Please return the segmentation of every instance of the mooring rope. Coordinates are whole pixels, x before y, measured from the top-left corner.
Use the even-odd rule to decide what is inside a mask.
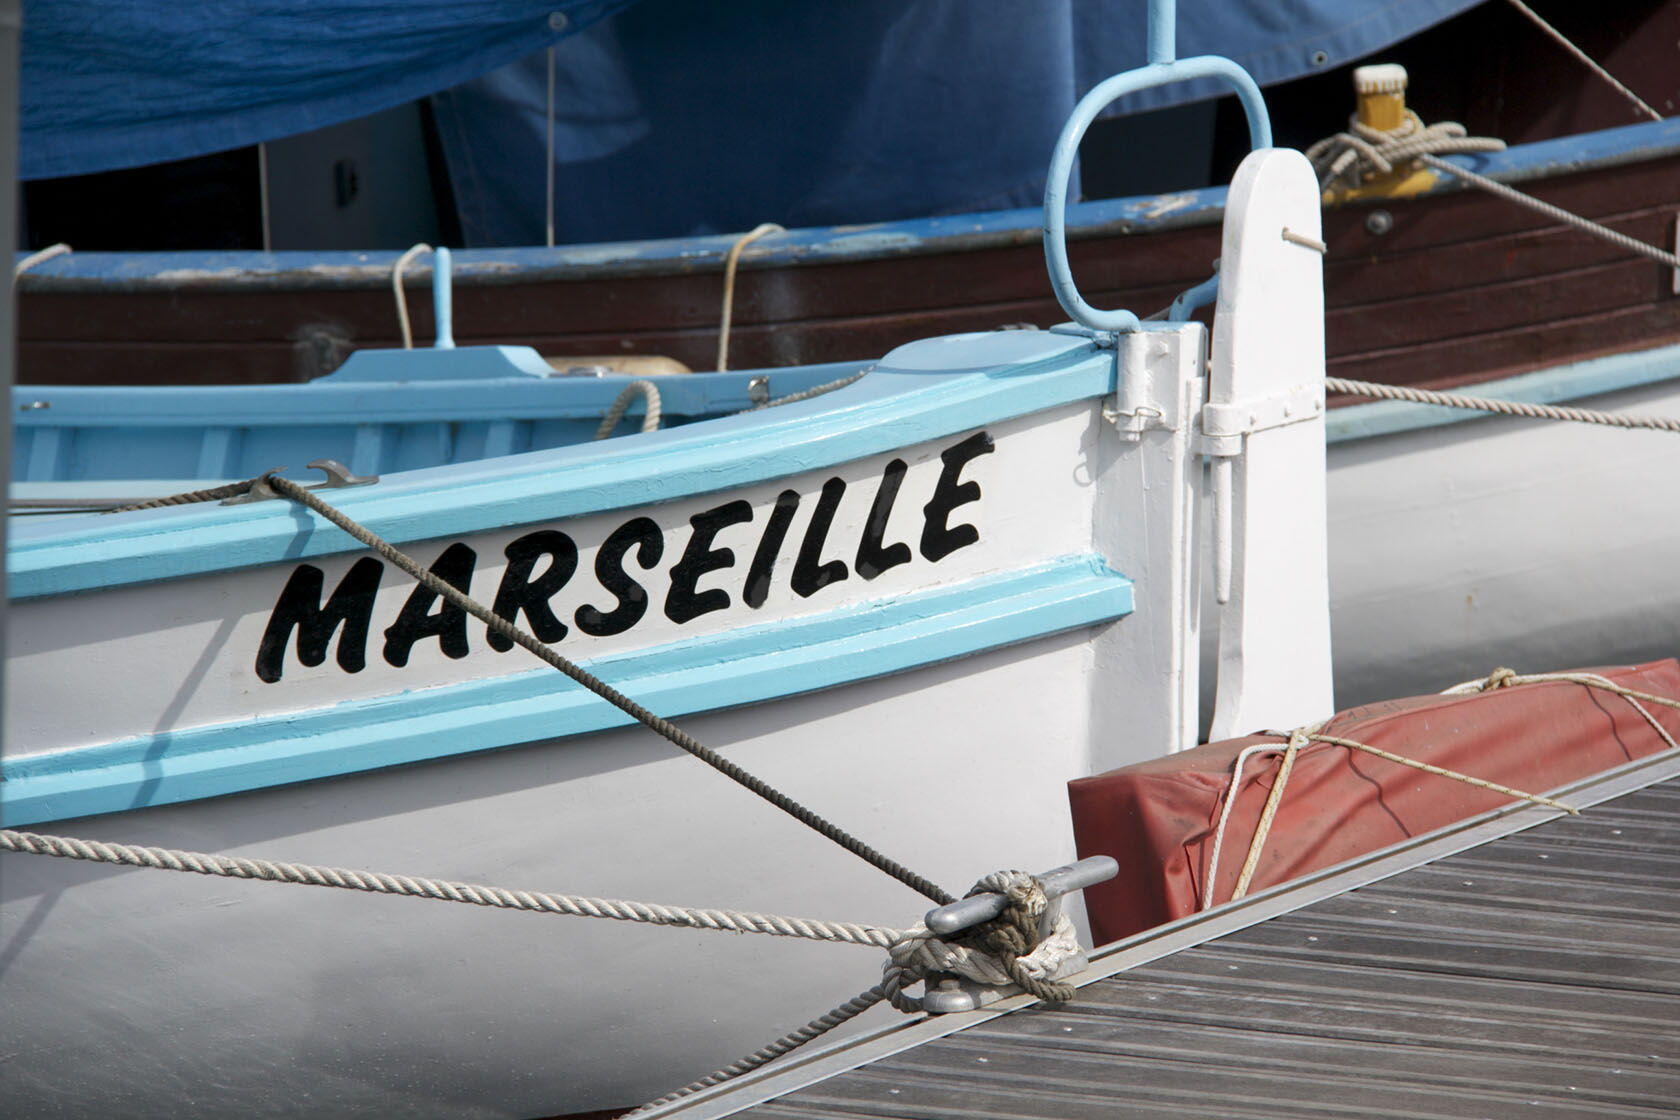
[[[101,510],[102,513],[120,513],[213,501],[218,501],[248,493],[264,476],[255,477],[214,487],[169,495]]]
[[[1512,798],[1537,804],[1576,816],[1581,810],[1555,799],[1523,791],[1410,758],[1344,737],[1322,734],[1323,722],[1287,731],[1267,731],[1259,734],[1286,740],[1283,748],[1273,744],[1253,744],[1238,752],[1211,847],[1208,869],[1202,893],[1203,909],[1212,908],[1220,856],[1233,805],[1240,791],[1245,763],[1253,753],[1282,753],[1281,764],[1256,827],[1230,900],[1244,897],[1250,884],[1298,751],[1312,741],[1362,752],[1439,777],[1448,778]],[[1645,701],[1680,710],[1680,700],[1630,689],[1597,674],[1580,673],[1518,674],[1507,668],[1498,668],[1485,678],[1476,678],[1443,691],[1442,695],[1457,695],[1533,683],[1566,682],[1606,691],[1625,698],[1671,750],[1680,751],[1680,743],[1641,702]]]
[[[1522,0],[1509,0],[1510,4],[1569,53],[1619,93],[1650,119],[1659,121],[1663,119],[1659,113],[1556,28],[1545,20]]]
[[[1419,388],[1328,377],[1324,381],[1328,391],[1368,397],[1487,412],[1520,417],[1586,423],[1630,429],[1643,429],[1680,432],[1680,419],[1634,414],[1629,414],[1437,392]]]
[[[1507,146],[1496,138],[1468,137],[1462,124],[1446,121],[1425,126],[1415,112],[1408,110],[1401,125],[1390,131],[1362,124],[1356,115],[1350,118],[1348,130],[1314,143],[1305,153],[1319,174],[1323,190],[1340,185],[1350,189],[1359,187],[1368,176],[1390,174],[1401,164],[1413,160],[1453,176],[1470,185],[1624,249],[1675,268],[1680,268],[1680,256],[1619,232],[1439,157],[1447,154],[1499,151]]]
[[[1563,223],[1573,228],[1673,268],[1680,268],[1680,256],[1609,228],[1466,168],[1429,154],[1421,154],[1417,158],[1427,165],[1450,174],[1480,189]]]
[[[790,404],[822,396],[846,387],[856,382],[872,371],[876,367],[870,366],[845,377],[762,402],[742,411],[738,415],[759,411],[769,408]]]
[[[949,938],[937,938],[920,922],[889,948],[890,960],[884,965],[882,982],[761,1048],[677,1090],[644,1104],[628,1115],[633,1117],[744,1075],[822,1036],[884,1000],[902,1012],[915,1013],[923,1010],[923,1000],[906,992],[907,987],[940,974],[965,976],[979,983],[1000,986],[1013,983],[1040,1000],[1062,1002],[1074,998],[1076,987],[1049,979],[1080,947],[1070,918],[1061,914],[1049,935],[1040,939],[1037,926],[1048,904],[1041,880],[1024,872],[1004,870],[993,873],[979,880],[967,894],[1003,893],[1008,903],[1000,915]]]
[[[470,597],[305,488],[276,474],[265,478],[277,493],[303,504],[455,606],[469,614],[666,739],[827,838],[937,903],[944,904],[955,900],[948,892],[776,789],[643,706]]]
[[[43,855],[83,861],[193,873],[208,876],[332,888],[459,903],[499,909],[737,933],[749,933],[889,949],[915,933],[881,926],[724,909],[702,908],[506,888],[412,876],[73,838],[0,828],[0,851]]]

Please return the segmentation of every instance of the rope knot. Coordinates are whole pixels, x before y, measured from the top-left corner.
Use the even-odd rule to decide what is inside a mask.
[[[1042,921],[1051,904],[1040,880],[1025,872],[1004,869],[981,878],[967,894],[999,893],[1006,898],[1005,908],[999,916],[942,940],[920,923],[889,949],[890,958],[882,970],[886,997],[900,1010],[913,1011],[921,1009],[921,1001],[901,990],[918,980],[933,981],[942,975],[964,977],[981,984],[999,987],[1013,984],[1042,1000],[1060,1002],[1074,998],[1075,986],[1050,979],[1066,961],[1081,951],[1072,922],[1065,914],[1058,916],[1047,934],[1041,931]]]
[[[1512,686],[1517,683],[1517,673],[1512,669],[1505,667],[1500,667],[1493,670],[1485,681],[1481,682],[1478,691],[1486,692]]]

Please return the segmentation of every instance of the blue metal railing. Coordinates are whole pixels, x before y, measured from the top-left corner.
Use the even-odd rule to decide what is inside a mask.
[[[1103,109],[1123,96],[1162,85],[1205,78],[1221,79],[1238,95],[1248,121],[1252,149],[1268,148],[1272,143],[1270,122],[1261,92],[1251,76],[1238,63],[1215,55],[1176,60],[1176,0],[1149,0],[1148,65],[1109,78],[1092,89],[1074,108],[1053,150],[1045,193],[1043,237],[1047,266],[1054,291],[1061,306],[1074,321],[1095,331],[1127,331],[1139,329],[1139,316],[1127,310],[1104,310],[1091,306],[1080,293],[1068,262],[1065,215],[1072,168],[1080,144],[1089,126]],[[1192,288],[1175,300],[1170,314],[1177,317],[1212,297],[1214,278]]]

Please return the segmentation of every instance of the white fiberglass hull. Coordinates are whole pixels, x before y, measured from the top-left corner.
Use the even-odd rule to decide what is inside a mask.
[[[1680,435],[1564,422],[1489,418],[1330,444],[1329,555],[1338,706],[1438,689],[1505,664],[1522,671],[1648,660],[1680,651],[1680,584],[1672,577],[1680,551]],[[1569,402],[1585,407],[1661,416],[1680,416],[1680,380]]]

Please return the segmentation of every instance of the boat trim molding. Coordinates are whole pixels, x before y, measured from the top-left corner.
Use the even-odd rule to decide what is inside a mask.
[[[10,827],[199,799],[580,735],[632,724],[630,717],[544,668],[501,677],[342,703],[329,708],[275,715],[6,760],[0,779],[0,818]],[[1084,554],[883,601],[853,605],[810,617],[768,623],[583,662],[585,666],[642,703],[670,717],[719,710],[903,672],[1120,618],[1133,610],[1133,583],[1093,554]]]
[[[387,285],[399,252],[236,252],[74,253],[41,263],[27,274],[27,289],[42,292],[161,290],[173,292],[220,288],[321,290],[378,288]],[[1042,208],[1026,208],[857,225],[796,229],[761,239],[742,254],[740,264],[746,270],[892,258],[934,251],[957,252],[1037,242],[1041,236]],[[456,250],[455,282],[468,286],[720,271],[738,233],[697,237],[559,246]],[[1452,157],[1479,173],[1513,183],[1664,157],[1680,151],[1680,119],[1672,118],[1523,144],[1498,152]],[[1227,188],[1221,185],[1164,194],[1097,200],[1069,208],[1070,234],[1075,239],[1118,233],[1142,233],[1217,222],[1223,214]],[[1440,176],[1423,194],[1466,189],[1450,176]]]
[[[865,378],[825,396],[776,408],[618,439],[393,474],[374,486],[343,491],[337,502],[346,514],[393,544],[491,531],[711,493],[825,468],[1110,394],[1116,378],[1113,356],[1086,339],[1045,332],[994,332],[938,338],[898,348]],[[8,556],[10,597],[19,600],[239,569],[358,550],[362,545],[289,503],[259,502],[235,507],[186,506],[132,513],[115,520],[100,515],[15,525]]]

